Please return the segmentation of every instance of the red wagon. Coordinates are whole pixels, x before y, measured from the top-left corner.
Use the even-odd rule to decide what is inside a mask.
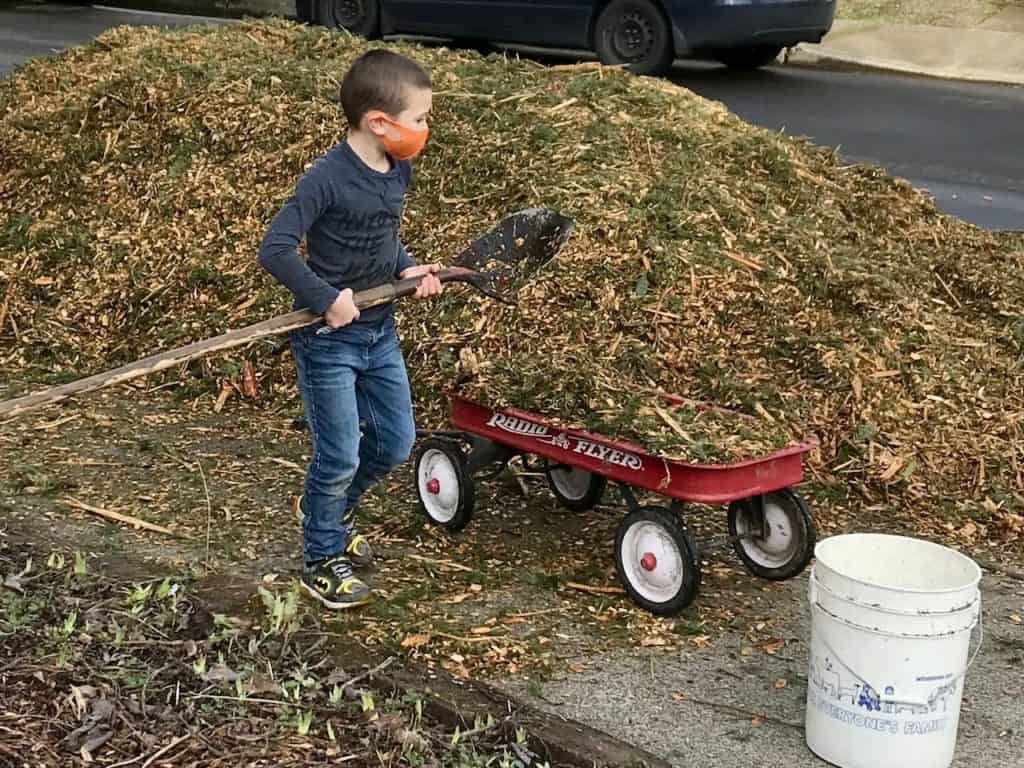
[[[697,542],[684,523],[683,503],[728,504],[729,541],[750,572],[765,579],[782,580],[799,574],[811,559],[817,535],[806,501],[791,487],[802,481],[804,455],[818,445],[811,439],[762,457],[730,464],[693,464],[660,457],[635,444],[607,439],[584,431],[564,428],[536,414],[516,409],[493,410],[457,396],[451,400],[452,430],[427,432],[415,460],[417,490],[422,510],[432,522],[458,532],[470,522],[475,503],[474,475],[490,467],[496,476],[514,456],[541,458],[552,493],[564,507],[581,512],[600,503],[609,480],[617,484],[629,510],[619,527],[615,544],[616,565],[624,588],[635,602],[657,615],[674,615],[691,603],[697,595],[701,578]],[[641,505],[634,493],[636,487],[671,498],[669,506]]]

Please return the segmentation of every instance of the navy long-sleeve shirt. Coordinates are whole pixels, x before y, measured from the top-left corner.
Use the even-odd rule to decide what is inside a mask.
[[[295,295],[295,308],[307,308],[322,315],[335,301],[341,289],[349,288],[357,292],[391,281],[407,268],[415,265],[397,236],[405,192],[411,179],[411,165],[406,161],[392,161],[392,168],[384,173],[372,169],[359,158],[347,142],[342,142],[321,156],[300,178],[294,190],[270,224],[259,247],[259,263]],[[360,322],[377,321],[393,311],[391,304],[363,311]],[[298,256],[297,248],[304,235],[307,241],[307,261]]]

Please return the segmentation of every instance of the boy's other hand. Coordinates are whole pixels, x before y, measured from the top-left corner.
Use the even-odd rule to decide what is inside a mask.
[[[333,328],[345,327],[360,317],[360,312],[354,303],[352,290],[346,288],[341,291],[335,301],[327,310],[324,315],[327,325]]]
[[[400,275],[400,279],[423,277],[413,297],[421,299],[439,295],[443,292],[443,285],[436,275],[441,269],[441,264],[431,264],[427,265],[418,265],[404,270]]]

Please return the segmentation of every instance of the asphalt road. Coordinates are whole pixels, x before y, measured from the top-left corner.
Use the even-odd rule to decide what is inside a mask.
[[[955,82],[893,75],[778,66],[745,74],[693,64],[677,69],[673,80],[708,98],[720,101],[749,122],[813,139],[818,144],[838,147],[846,159],[875,163],[929,191],[944,210],[981,226],[996,229],[1024,230],[1024,88]]]
[[[778,66],[746,74],[693,62],[677,66],[672,79],[710,99],[718,100],[752,123],[810,138],[822,145],[838,147],[843,158],[873,162],[931,192],[944,210],[987,228],[1024,230],[1024,88],[949,82],[893,75]],[[72,6],[0,5],[0,75],[26,60],[84,42],[103,30],[121,24],[155,24],[178,26],[194,23],[195,18],[111,11]]]

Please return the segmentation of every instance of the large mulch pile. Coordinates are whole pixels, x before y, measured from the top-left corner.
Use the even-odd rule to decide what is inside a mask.
[[[1012,540],[1024,535],[1024,386],[1024,250],[1020,236],[988,234],[940,214],[921,193],[873,168],[844,164],[829,152],[750,126],[707,100],[660,81],[589,66],[561,68],[433,48],[395,46],[432,69],[436,91],[432,141],[417,167],[402,234],[415,256],[444,260],[513,209],[546,204],[575,218],[578,230],[561,255],[520,290],[518,307],[505,309],[455,290],[437,303],[403,309],[401,322],[422,421],[442,422],[445,390],[452,385],[493,405],[514,404],[625,437],[686,459],[725,459],[756,453],[807,432],[823,441],[809,469],[833,500],[919,512],[960,526],[966,514],[979,535]],[[94,371],[284,311],[290,298],[255,266],[255,250],[266,224],[304,166],[343,135],[343,118],[330,99],[347,64],[368,46],[346,36],[281,22],[189,31],[115,30],[52,61],[29,64],[0,87],[0,271],[7,287],[0,301],[0,365],[11,382],[0,396]],[[262,397],[295,399],[291,376],[262,347],[196,364],[176,377],[232,385],[247,362],[255,369]],[[666,413],[656,391],[735,408],[757,417],[759,425],[737,431],[689,407]]]

